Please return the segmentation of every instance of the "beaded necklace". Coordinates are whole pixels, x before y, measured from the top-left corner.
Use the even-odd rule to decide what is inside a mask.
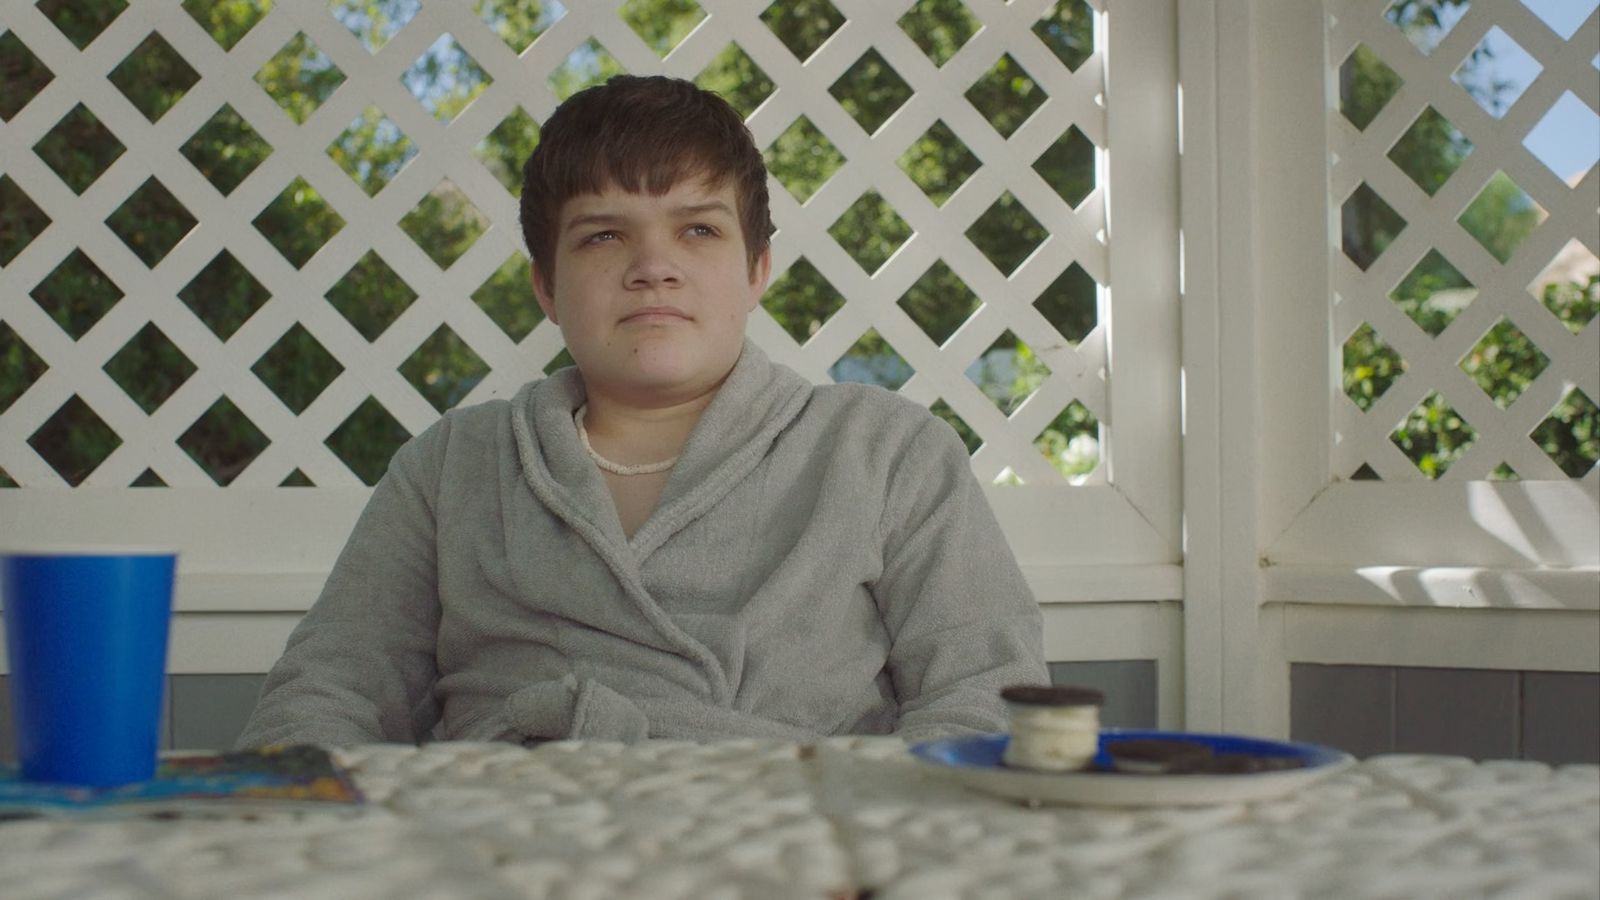
[[[678,456],[659,462],[636,465],[627,465],[614,462],[602,456],[593,448],[584,424],[584,419],[587,409],[586,403],[574,412],[574,420],[581,443],[588,454],[598,467],[605,471],[621,476],[628,476],[660,473],[669,469],[678,461]]]

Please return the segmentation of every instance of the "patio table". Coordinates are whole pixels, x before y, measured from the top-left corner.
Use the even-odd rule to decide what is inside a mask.
[[[943,898],[1468,897],[1593,898],[1600,894],[1600,768],[1415,755],[1373,757],[1285,797],[1252,803],[1197,807],[1104,808],[1021,805],[959,787],[890,738],[837,738],[810,745],[759,741],[607,743],[555,742],[535,747],[474,743],[339,748],[370,802],[340,811],[275,810],[243,817],[29,819],[0,825],[0,898],[439,898],[806,897]]]

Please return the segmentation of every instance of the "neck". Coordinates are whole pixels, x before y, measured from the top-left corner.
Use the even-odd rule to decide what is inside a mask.
[[[590,394],[584,424],[593,449],[607,459],[623,465],[647,464],[678,456],[696,424],[715,395],[713,391],[686,402],[660,407],[641,407],[619,402],[600,394]]]

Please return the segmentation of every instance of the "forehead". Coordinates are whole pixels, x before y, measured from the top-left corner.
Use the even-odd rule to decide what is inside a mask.
[[[692,178],[680,181],[660,195],[643,190],[630,190],[613,182],[596,192],[575,195],[562,204],[558,221],[564,225],[581,216],[673,214],[686,208],[693,208],[697,211],[715,214],[717,204],[725,207],[728,214],[737,216],[737,194],[731,179]]]

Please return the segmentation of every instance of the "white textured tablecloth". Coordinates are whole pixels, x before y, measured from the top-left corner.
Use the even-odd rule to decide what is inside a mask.
[[[1600,895],[1600,767],[1404,756],[1375,757],[1286,798],[1247,805],[1151,809],[1029,808],[970,792],[911,759],[897,739],[840,738],[811,747],[766,742],[605,744],[551,743],[530,750],[510,745],[443,743],[425,747],[363,746],[338,751],[371,801],[362,810],[183,819],[36,819],[0,824],[0,898],[384,898],[675,898],[679,897],[1072,898],[1594,898]]]

